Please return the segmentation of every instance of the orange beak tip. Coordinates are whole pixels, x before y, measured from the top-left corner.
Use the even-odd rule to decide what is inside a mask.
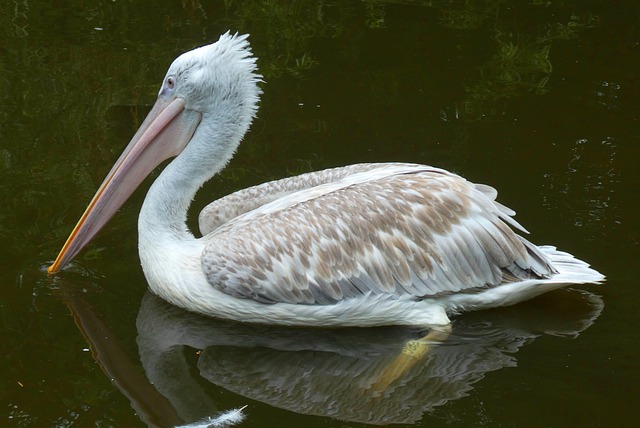
[[[56,259],[47,266],[46,269],[47,274],[52,275],[57,274],[61,269],[60,262],[59,264],[58,259]]]

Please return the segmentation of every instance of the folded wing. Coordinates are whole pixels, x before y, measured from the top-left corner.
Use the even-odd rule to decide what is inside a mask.
[[[211,286],[233,296],[267,302],[282,302],[304,304],[332,304],[342,300],[372,294],[385,294],[399,298],[420,298],[487,287],[530,278],[544,278],[554,273],[554,269],[537,247],[515,233],[510,226],[526,232],[511,216],[515,213],[494,200],[497,192],[489,186],[472,184],[463,178],[440,169],[419,165],[397,164],[369,164],[347,173],[335,180],[299,190],[283,191],[269,202],[224,222],[204,238],[208,241],[202,256],[202,268]]]

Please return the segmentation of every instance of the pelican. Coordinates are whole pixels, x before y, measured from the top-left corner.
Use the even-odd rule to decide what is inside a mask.
[[[372,326],[381,325],[450,326],[450,316],[466,311],[511,305],[568,284],[602,283],[605,277],[571,255],[549,246],[536,246],[515,232],[528,232],[512,218],[515,212],[495,201],[497,192],[487,185],[474,184],[457,175],[435,167],[404,163],[356,164],[273,181],[235,192],[206,206],[199,215],[200,238],[194,236],[186,226],[187,210],[197,190],[229,162],[256,114],[261,81],[246,35],[225,33],[217,42],[182,54],[170,65],[154,106],[97,191],[49,270],[54,274],[79,253],[114,214],[147,175],[164,160],[174,157],[151,186],[139,214],[139,252],[141,264],[151,291],[174,305],[210,316],[252,323],[311,326]]]

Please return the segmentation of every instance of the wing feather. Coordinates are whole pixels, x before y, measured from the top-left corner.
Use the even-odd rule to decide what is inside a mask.
[[[261,198],[268,202],[248,210],[249,203],[223,212],[241,214],[218,223],[205,238],[207,242],[202,255],[203,272],[212,286],[231,295],[260,301],[326,305],[368,294],[383,294],[400,298],[422,298],[434,295],[497,285],[504,281],[548,275],[552,270],[546,258],[534,245],[517,235],[509,226],[525,231],[511,216],[515,213],[494,200],[498,193],[492,187],[473,184],[458,176],[436,168],[406,164],[365,164],[346,170],[340,169],[318,172],[318,177],[302,176],[305,185],[296,182],[295,177],[277,185],[277,195]]]
[[[316,172],[312,172],[265,183],[240,190],[210,203],[199,213],[199,228],[202,235],[207,235],[228,221],[232,220],[243,214],[297,191],[312,189],[323,184],[335,182],[345,177],[379,168],[379,164],[356,164],[343,167],[328,169]]]

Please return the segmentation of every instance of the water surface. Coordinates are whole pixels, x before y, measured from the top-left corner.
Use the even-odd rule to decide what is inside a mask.
[[[374,423],[413,426],[631,426],[640,393],[636,268],[640,243],[637,202],[640,123],[640,9],[635,2],[554,1],[296,2],[155,2],[153,9],[135,2],[97,1],[59,3],[16,1],[0,9],[0,201],[0,263],[2,267],[0,294],[0,426],[169,426],[196,421],[226,409],[247,405],[245,426],[355,427]],[[177,54],[214,40],[227,29],[249,33],[265,81],[259,114],[237,155],[223,174],[205,186],[194,202],[194,215],[209,201],[243,187],[302,172],[358,162],[407,161],[443,167],[500,190],[499,200],[517,211],[533,242],[556,245],[588,261],[609,278],[605,285],[557,291],[516,307],[459,316],[451,336],[382,390],[373,391],[379,374],[419,332],[398,328],[329,331],[253,328],[198,317],[179,311],[148,294],[136,251],[136,220],[148,180],[66,272],[52,279],[44,273],[90,198],[150,107],[168,65]]]

